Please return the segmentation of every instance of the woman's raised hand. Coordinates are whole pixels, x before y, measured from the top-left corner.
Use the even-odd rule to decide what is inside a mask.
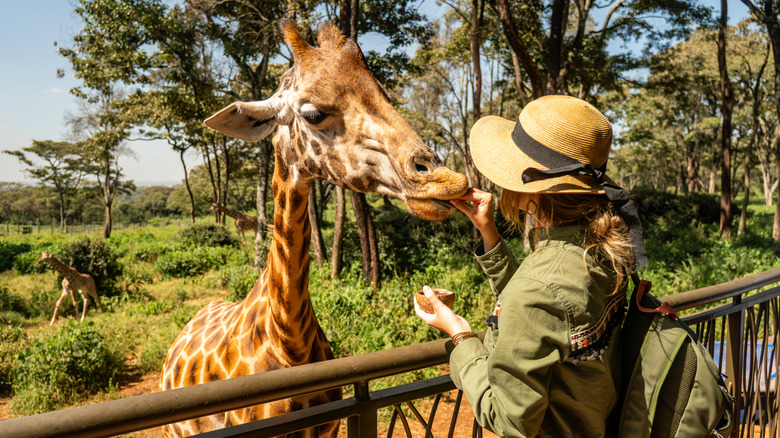
[[[495,212],[492,194],[473,188],[469,188],[465,194],[458,198],[451,199],[450,203],[466,215],[481,234],[484,242],[484,250],[487,252],[494,248],[501,239],[495,224]]]

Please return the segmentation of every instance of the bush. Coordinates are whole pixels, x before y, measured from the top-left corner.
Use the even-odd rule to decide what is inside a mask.
[[[108,245],[104,239],[93,240],[88,237],[83,238],[63,245],[61,260],[80,272],[89,274],[94,278],[98,295],[109,297],[116,295],[122,291],[116,285],[123,274],[123,267],[119,261],[119,255],[112,249]]]
[[[452,261],[471,254],[474,243],[473,226],[466,216],[458,213],[443,221],[427,221],[412,216],[402,210],[393,209],[382,211],[374,217],[379,249],[379,262],[384,276],[391,276],[425,270],[429,266],[443,263],[448,264]],[[351,239],[344,238],[345,246],[348,241],[360,242],[357,238]],[[354,249],[356,255],[360,256],[360,247]]]
[[[85,398],[85,396],[110,389],[125,372],[122,354],[111,349],[106,339],[96,328],[93,321],[80,324],[72,321],[56,326],[55,331],[46,331],[41,333],[34,342],[17,355],[12,371],[13,385],[16,395],[13,404],[13,410],[27,415],[58,409]]]
[[[12,325],[3,322],[0,326],[0,395],[6,395],[10,393],[12,388],[12,377],[13,361],[15,356],[24,349],[27,342],[27,336],[24,330],[20,327]]]
[[[179,237],[184,244],[195,246],[227,246],[238,247],[239,243],[238,239],[230,234],[224,226],[213,224],[197,224],[181,231]]]
[[[715,224],[719,222],[720,209],[719,198],[715,195],[700,193],[694,193],[679,195],[663,191],[639,190],[630,194],[636,204],[642,224],[655,224],[667,231],[672,231],[680,227],[686,227],[692,223]]]
[[[14,259],[12,266],[19,274],[25,274],[44,273],[51,267],[46,263],[36,264],[36,262],[41,256],[44,249],[35,248],[19,254]]]
[[[232,267],[224,270],[227,276],[227,286],[229,293],[227,300],[230,301],[237,302],[242,300],[249,294],[260,275],[252,269],[236,267]]]
[[[226,264],[228,257],[227,252],[218,247],[200,247],[193,250],[189,250],[171,251],[159,257],[155,264],[155,269],[167,277],[184,278],[202,274],[209,270]]]
[[[18,244],[2,241],[0,241],[0,273],[12,269],[14,266],[14,262],[17,256],[30,250],[31,246],[25,243]]]
[[[11,311],[26,315],[28,314],[27,307],[24,299],[20,295],[10,291],[4,286],[0,286],[0,311]]]

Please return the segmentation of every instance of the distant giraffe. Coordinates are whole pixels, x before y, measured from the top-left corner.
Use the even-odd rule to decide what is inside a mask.
[[[468,189],[465,176],[447,169],[396,111],[385,93],[368,69],[362,53],[356,43],[343,37],[336,26],[327,22],[320,26],[318,34],[319,48],[310,46],[290,21],[282,21],[281,32],[294,57],[294,66],[285,73],[275,94],[265,101],[233,103],[206,120],[208,126],[245,141],[258,141],[278,127],[273,139],[275,164],[272,186],[274,201],[273,236],[264,270],[254,287],[243,301],[236,303],[221,301],[212,302],[195,315],[175,340],[164,362],[160,386],[165,390],[334,358],[331,348],[316,318],[308,290],[311,229],[307,214],[308,198],[314,178],[325,179],[350,190],[388,195],[404,200],[409,212],[424,219],[442,220],[454,211],[448,200],[462,195]],[[165,429],[166,436],[185,436],[274,416],[341,398],[339,388],[168,425]],[[330,437],[337,435],[338,421],[319,426],[319,436]],[[314,436],[313,428],[294,434],[298,436]]]
[[[49,326],[54,324],[57,318],[57,314],[62,303],[69,294],[72,299],[73,304],[77,313],[78,309],[76,294],[76,290],[81,295],[83,302],[83,308],[80,322],[84,321],[90,296],[96,301],[102,311],[106,311],[96,291],[95,283],[93,277],[88,274],[80,273],[74,268],[66,264],[47,252],[43,252],[41,257],[37,260],[36,265],[45,262],[50,264],[56,272],[63,276],[62,287],[63,285],[63,291],[55,306],[54,313]]]
[[[232,210],[216,203],[212,203],[209,209],[210,212],[216,209],[217,211],[225,214],[235,219],[235,225],[240,238],[243,242],[245,240],[245,236],[244,232],[247,230],[257,232],[258,222],[258,218],[254,216],[250,216],[236,210]]]

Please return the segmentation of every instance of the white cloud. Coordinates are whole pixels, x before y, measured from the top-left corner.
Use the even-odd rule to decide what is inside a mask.
[[[63,93],[63,90],[59,88],[55,87],[53,87],[45,91],[44,89],[42,92],[44,94],[56,94]]]

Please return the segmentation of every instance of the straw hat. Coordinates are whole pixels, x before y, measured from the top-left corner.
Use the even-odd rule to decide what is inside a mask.
[[[605,193],[595,178],[585,175],[565,175],[523,183],[522,173],[529,168],[544,170],[550,169],[528,156],[540,152],[549,153],[548,149],[590,165],[593,169],[603,169],[608,159],[612,138],[612,126],[604,115],[587,102],[570,96],[551,95],[539,98],[529,103],[522,111],[517,122],[494,116],[487,116],[477,121],[471,130],[470,139],[472,156],[477,167],[485,176],[501,187],[519,192],[540,193]]]

